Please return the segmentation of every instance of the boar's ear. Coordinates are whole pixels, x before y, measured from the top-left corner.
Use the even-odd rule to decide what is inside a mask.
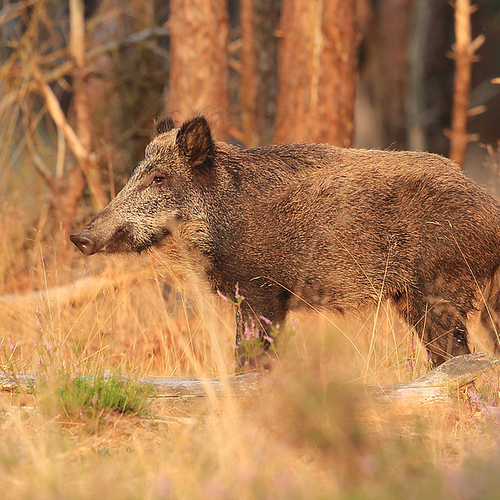
[[[169,132],[171,130],[175,128],[175,123],[171,117],[162,117],[164,118],[156,117],[154,124],[154,131],[152,135],[151,139],[163,133]]]
[[[197,117],[184,123],[181,127],[177,135],[176,142],[180,152],[185,156],[192,167],[197,167],[208,166],[213,158],[214,150],[210,127],[204,117]]]

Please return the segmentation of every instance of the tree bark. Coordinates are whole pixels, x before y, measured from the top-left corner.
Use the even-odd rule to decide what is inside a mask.
[[[416,31],[416,27],[411,25],[414,0],[380,0],[375,7],[373,24],[369,32],[367,45],[368,57],[368,82],[377,119],[383,148],[394,147],[398,149],[405,149],[409,147],[407,126],[408,118],[408,93],[411,89],[409,52],[410,32],[410,26]],[[419,80],[418,85],[423,86],[423,82]]]
[[[278,25],[279,13],[279,2],[275,0],[241,0],[241,34],[242,40],[240,97],[244,140],[246,147],[253,147],[272,142],[276,109],[275,105],[277,92],[277,59],[278,43],[275,33]]]
[[[187,2],[180,0],[171,0],[170,4],[171,12],[169,24],[171,29],[171,48],[170,87],[167,102],[167,112],[174,113],[179,120],[184,120],[201,113],[207,115],[211,122],[214,137],[220,140],[227,139],[229,124],[229,78],[228,55],[228,16],[226,0],[194,0]]]
[[[415,0],[412,14],[413,20],[410,32],[408,47],[408,55],[409,75],[408,90],[406,98],[407,105],[406,110],[407,137],[409,149],[422,151],[428,149],[425,134],[426,125],[425,121],[426,99],[426,93],[427,89],[425,84],[426,74],[426,60],[428,48],[427,44],[429,21],[431,14],[431,0]]]
[[[277,102],[277,120],[275,138],[276,142],[296,142],[305,141],[324,142],[347,147],[352,146],[354,131],[353,117],[357,83],[357,49],[359,41],[359,34],[356,18],[356,0],[312,0],[305,2],[298,0],[283,0],[282,4],[281,41],[279,51],[279,90]]]

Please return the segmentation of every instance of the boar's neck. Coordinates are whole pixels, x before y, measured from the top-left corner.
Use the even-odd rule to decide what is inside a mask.
[[[274,274],[277,270],[269,264],[269,252],[273,253],[279,261],[281,243],[277,237],[276,223],[272,215],[274,206],[291,185],[295,184],[314,170],[320,169],[325,162],[326,157],[336,154],[338,148],[324,145],[301,144],[270,146],[246,150],[223,143],[216,143],[216,174],[211,187],[207,187],[205,194],[206,213],[211,244],[208,258],[213,269],[207,269],[214,285],[227,293],[233,292],[236,281],[241,284],[252,280],[259,274]],[[231,281],[222,279],[223,283],[219,282],[224,275],[231,276]]]

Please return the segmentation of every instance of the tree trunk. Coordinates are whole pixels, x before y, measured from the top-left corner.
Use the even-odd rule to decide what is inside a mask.
[[[107,160],[112,165],[121,165],[124,161],[124,152],[115,146],[120,136],[123,132],[123,111],[125,104],[120,97],[119,87],[123,72],[119,66],[122,57],[110,51],[97,56],[92,62],[92,72],[87,78],[87,91],[91,98],[90,107],[93,131],[92,145],[95,150],[108,149],[107,158],[99,159],[104,170],[108,166],[103,163]],[[135,18],[135,13],[129,2],[121,2],[117,0],[100,0],[91,17],[93,28],[90,34],[90,40],[93,46],[103,46],[113,41],[120,41],[124,39],[127,32],[124,22],[125,15],[120,12],[120,7],[127,9],[122,5],[128,6],[128,13]],[[110,193],[114,191],[114,186],[109,185]],[[99,22],[95,22],[99,18]]]
[[[412,90],[410,80],[411,71],[419,71],[415,66],[410,69],[409,53],[410,33],[412,27],[416,36],[416,26],[411,26],[414,0],[380,0],[376,5],[373,25],[369,33],[367,46],[368,56],[368,75],[373,104],[381,133],[382,147],[386,148],[391,146],[397,149],[409,149],[407,125],[409,119],[407,115],[408,99],[408,90]],[[412,109],[412,121],[416,111]],[[423,86],[423,82],[419,80],[418,85]]]
[[[242,41],[240,97],[244,140],[246,147],[253,147],[272,142],[276,109],[275,106],[277,90],[277,57],[278,45],[275,33],[277,28],[279,16],[279,0],[241,0],[241,31]]]
[[[408,85],[406,113],[407,133],[408,145],[409,149],[422,151],[428,149],[425,134],[426,127],[425,116],[427,97],[426,93],[428,89],[425,84],[426,78],[426,66],[428,49],[427,42],[428,37],[429,21],[432,11],[431,0],[415,0],[414,5],[408,47],[409,80]]]
[[[184,120],[201,113],[207,115],[210,120],[215,138],[222,140],[227,139],[229,124],[229,102],[228,31],[228,16],[226,0],[194,0],[187,2],[180,0],[171,0],[170,5],[171,12],[169,24],[171,29],[171,48],[170,87],[167,102],[167,112],[175,113],[177,119]]]
[[[356,18],[356,0],[312,0],[305,2],[298,0],[282,0],[281,42],[279,52],[279,90],[277,104],[277,120],[275,138],[276,142],[296,142],[305,141],[324,142],[347,147],[352,145],[354,132],[353,117],[357,83],[357,50],[359,39],[359,33]]]
[[[84,5],[83,0],[70,0],[70,52],[75,64],[75,69],[73,73],[74,87],[74,101],[76,128],[77,134],[88,155],[92,149],[92,126],[90,101],[87,86],[87,80]],[[100,168],[97,162],[89,157],[84,161],[80,160],[80,166],[87,180],[94,203],[95,209],[101,209],[107,202],[107,198],[103,189]]]

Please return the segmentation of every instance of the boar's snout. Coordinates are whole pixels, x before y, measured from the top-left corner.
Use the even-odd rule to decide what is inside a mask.
[[[81,252],[83,254],[88,256],[94,254],[96,250],[96,245],[95,241],[90,238],[78,234],[70,235],[70,239],[76,246]]]

